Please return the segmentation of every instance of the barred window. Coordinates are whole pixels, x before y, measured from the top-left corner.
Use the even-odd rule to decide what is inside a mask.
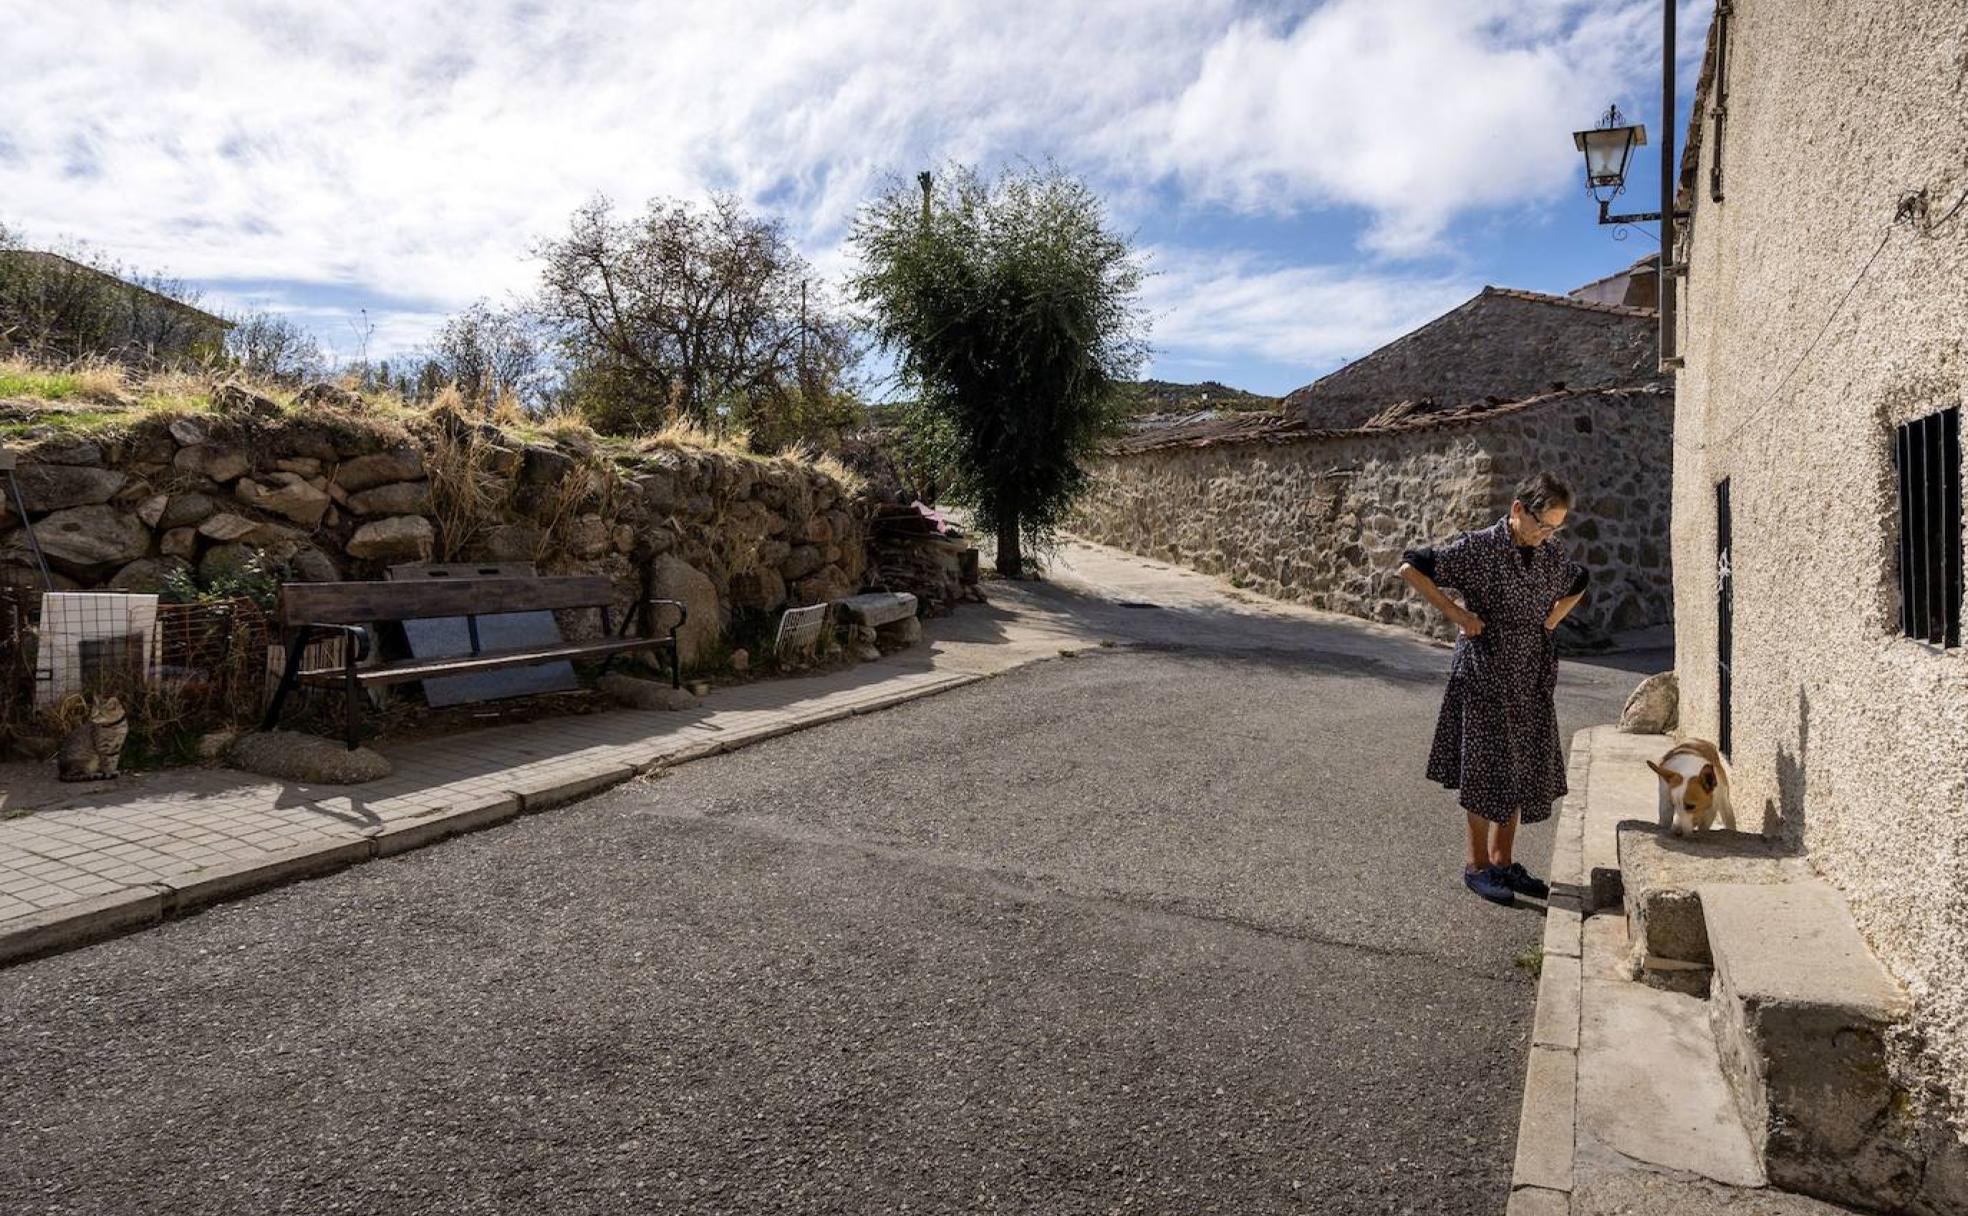
[[[1897,427],[1895,458],[1898,482],[1899,580],[1902,633],[1907,637],[1948,648],[1959,647],[1963,554],[1962,539],[1961,456],[1958,408],[1948,408]]]

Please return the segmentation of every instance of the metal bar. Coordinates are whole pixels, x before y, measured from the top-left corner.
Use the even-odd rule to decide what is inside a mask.
[[[467,625],[471,656],[477,656],[482,654],[482,647],[478,629],[477,618],[475,614],[467,614],[465,618]]]
[[[1946,559],[1943,599],[1945,612],[1944,647],[1952,648],[1960,646],[1961,612],[1963,589],[1963,576],[1960,411],[1957,407],[1943,412],[1943,443],[1942,468],[1944,479],[1942,510],[1944,555]]]
[[[39,545],[13,470],[10,466],[5,471],[15,509],[21,520],[23,531],[44,583],[44,590],[54,591],[51,574],[44,555]]]
[[[357,646],[351,637],[346,645],[344,676],[346,704],[345,709],[345,729],[347,750],[354,751],[358,746],[358,715],[359,685],[357,679]]]
[[[1711,115],[1713,119],[1713,150],[1711,162],[1710,191],[1711,201],[1718,203],[1724,202],[1723,183],[1723,165],[1725,130],[1727,113],[1728,41],[1732,5],[1729,0],[1719,0],[1715,12],[1716,36]]]
[[[1907,637],[1914,637],[1913,616],[1913,514],[1911,502],[1912,485],[1911,424],[1903,424],[1895,428],[1895,460],[1898,486],[1899,558],[1898,582],[1900,593],[1901,634]]]
[[[1925,444],[1918,421],[1908,424],[1910,459],[1909,483],[1912,562],[1911,571],[1912,636],[1925,641],[1928,635],[1926,514],[1924,489],[1926,477]]]
[[[1660,248],[1661,271],[1657,276],[1659,311],[1659,360],[1663,368],[1677,367],[1679,363],[1676,347],[1676,277],[1667,272],[1668,265],[1676,260],[1675,217],[1675,168],[1674,161],[1676,121],[1676,0],[1662,0],[1663,24],[1662,95],[1662,124],[1664,135],[1660,142]]]
[[[287,696],[296,683],[299,671],[309,641],[309,632],[305,628],[294,635],[288,644],[288,653],[283,675],[276,688],[275,694],[263,720],[262,730],[271,731],[277,728],[280,713]]]
[[[1927,477],[1925,487],[1925,530],[1928,549],[1926,598],[1928,613],[1927,642],[1938,644],[1944,639],[1948,613],[1944,598],[1947,568],[1943,514],[1945,473],[1943,451],[1943,417],[1937,413],[1924,420]]]

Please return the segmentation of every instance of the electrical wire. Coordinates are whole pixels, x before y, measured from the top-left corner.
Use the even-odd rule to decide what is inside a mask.
[[[1792,377],[1814,351],[1886,248],[1899,226],[1919,215],[1919,208],[1911,205],[1918,196],[1908,196],[1901,201],[1894,217],[1879,242],[1818,329],[1773,388],[1766,393],[1749,414],[1722,438],[1720,445],[1728,445],[1773,403]],[[1923,234],[1929,236],[1952,220],[1968,201],[1968,188],[1940,220],[1924,225]],[[1704,451],[1710,445],[1705,441],[1699,445]]]

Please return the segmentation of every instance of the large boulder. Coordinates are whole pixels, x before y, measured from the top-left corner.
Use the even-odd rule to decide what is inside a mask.
[[[678,600],[685,605],[688,617],[677,638],[683,666],[689,667],[703,660],[719,642],[728,626],[728,620],[712,580],[700,570],[672,554],[663,554],[649,564],[650,595],[654,598]]]
[[[539,528],[522,524],[503,524],[487,529],[477,547],[485,559],[500,562],[534,562],[543,549],[544,537]]]
[[[103,504],[94,504],[65,509],[49,515],[34,525],[35,536],[47,556],[75,567],[122,565],[148,555],[152,534],[137,518]]]
[[[244,477],[235,486],[235,494],[241,501],[258,509],[281,516],[310,529],[318,525],[331,503],[330,497],[296,473],[276,472],[267,476],[266,484]]]
[[[424,513],[430,506],[429,485],[426,480],[385,483],[350,495],[346,504],[351,511],[360,515],[411,515]]]
[[[191,559],[197,557],[198,547],[198,531],[192,527],[180,527],[164,531],[159,538],[159,549],[164,556]]]
[[[530,446],[525,449],[522,476],[526,483],[537,486],[549,486],[557,484],[574,471],[576,464],[575,459],[552,448],[537,446]]]
[[[408,447],[399,449],[359,456],[344,462],[337,468],[334,479],[335,485],[352,494],[392,482],[414,481],[425,476],[422,454]]]
[[[233,513],[219,513],[209,517],[198,526],[199,535],[221,543],[230,543],[250,536],[262,526],[259,522]]]
[[[346,548],[351,557],[384,562],[428,561],[432,553],[435,539],[433,527],[428,520],[420,516],[393,516],[364,523],[348,541]]]
[[[268,420],[279,417],[280,409],[276,402],[236,382],[229,382],[219,386],[211,395],[211,407],[215,413],[224,416]]]
[[[235,542],[215,545],[206,551],[198,564],[199,577],[207,586],[223,579],[239,575],[251,564],[263,557],[261,550],[250,544]]]
[[[313,583],[340,581],[341,573],[333,559],[319,549],[310,546],[298,549],[288,561],[297,581]]]
[[[246,474],[251,466],[247,457],[235,450],[207,443],[180,448],[173,460],[173,467],[180,475],[201,476],[218,483],[228,483]]]
[[[817,545],[800,545],[792,548],[786,558],[780,563],[779,571],[788,581],[796,581],[806,577],[819,570],[825,563],[823,552]]]
[[[601,555],[610,549],[612,541],[610,530],[605,522],[597,515],[584,515],[575,518],[563,526],[560,538],[567,552],[574,557],[585,560],[592,559]]]
[[[293,401],[296,407],[312,407],[348,411],[360,411],[363,407],[363,400],[357,393],[327,382],[314,382],[302,388]]]
[[[801,606],[805,606],[840,599],[852,594],[855,587],[839,567],[830,565],[821,568],[818,572],[792,584],[791,601]]]
[[[44,440],[31,449],[27,454],[35,463],[61,465],[98,465],[102,463],[104,453],[100,443],[79,437],[58,437]]]
[[[189,570],[190,563],[180,557],[167,556],[159,558],[141,558],[123,567],[108,583],[109,590],[139,593],[155,593],[162,590],[166,582],[174,573]]]
[[[329,784],[353,784],[375,780],[391,774],[390,761],[366,746],[350,750],[341,742],[295,732],[275,731],[247,733],[234,744],[228,757],[231,765],[249,772],[288,781]]]
[[[1678,681],[1673,670],[1651,676],[1642,681],[1627,700],[1618,723],[1618,730],[1624,733],[1647,734],[1667,734],[1678,728]]]
[[[695,709],[701,705],[701,699],[688,691],[673,688],[668,684],[612,672],[596,680],[597,689],[619,703],[630,708],[665,711]]]
[[[217,511],[217,503],[209,496],[195,492],[186,494],[154,495],[144,500],[136,509],[137,516],[153,529],[164,530],[195,526],[202,523]]]
[[[30,514],[108,502],[129,480],[124,473],[76,464],[20,464],[15,475],[23,503]]]
[[[785,604],[787,597],[787,585],[782,576],[773,568],[766,568],[736,573],[730,579],[730,592],[734,606],[754,611],[771,612]]]

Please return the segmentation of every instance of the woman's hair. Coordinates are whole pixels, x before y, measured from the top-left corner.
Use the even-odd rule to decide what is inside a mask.
[[[1541,515],[1550,508],[1563,506],[1568,509],[1573,505],[1573,495],[1570,486],[1549,471],[1541,471],[1526,478],[1518,484],[1514,492],[1515,501],[1521,503],[1534,514]]]

